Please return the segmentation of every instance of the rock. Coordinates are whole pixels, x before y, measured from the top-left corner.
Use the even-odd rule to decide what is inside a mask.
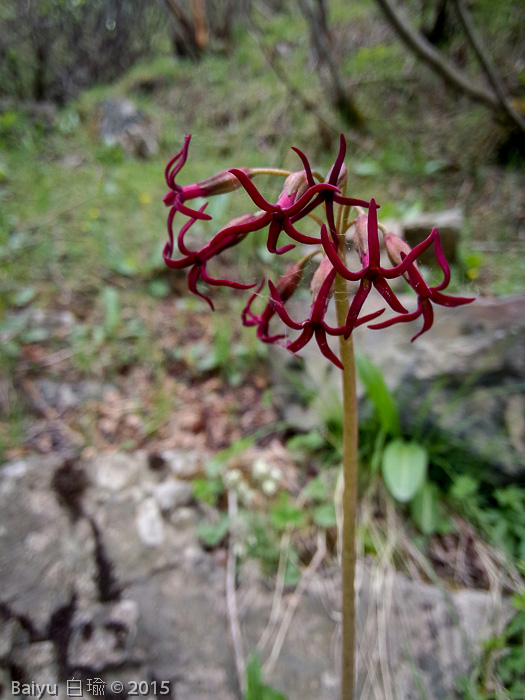
[[[139,609],[135,600],[122,600],[116,603],[103,605],[97,604],[76,612],[72,622],[73,631],[68,646],[68,663],[71,668],[98,673],[111,666],[118,666],[127,662],[140,663],[139,655],[133,653],[133,647],[136,636],[139,617]]]
[[[496,299],[477,299],[474,303],[450,309],[434,305],[435,319],[432,329],[412,343],[411,339],[421,328],[421,320],[405,324],[401,323],[381,331],[360,327],[354,331],[353,338],[357,352],[365,354],[382,372],[388,386],[398,397],[404,423],[408,434],[416,426],[439,430],[449,443],[477,460],[487,479],[507,481],[525,477],[525,458],[520,447],[523,441],[525,396],[525,296],[517,296]],[[315,348],[303,350],[304,364],[279,347],[270,351],[278,354],[278,360],[272,364],[280,390],[285,417],[301,430],[305,430],[340,410],[340,373]],[[290,304],[292,318],[305,318],[308,314],[307,302]],[[309,407],[301,407],[296,388],[298,383],[314,397]],[[367,302],[367,313],[383,306],[382,298],[375,297]],[[400,300],[409,310],[414,307],[414,295],[401,295]],[[358,395],[364,397],[364,388],[358,382]],[[333,348],[337,353],[337,339],[330,339]],[[382,319],[395,314],[387,309]],[[335,325],[333,314],[327,321]]]
[[[3,581],[0,593],[0,682],[10,688],[10,668],[39,683],[61,683],[62,693],[65,678],[101,678],[105,683],[154,680],[170,684],[171,696],[181,700],[237,700],[239,693],[226,613],[224,561],[200,548],[195,526],[201,518],[199,506],[176,505],[186,501],[187,489],[181,489],[169,470],[154,468],[144,451],[132,455],[112,454],[70,466],[49,458],[32,458],[6,464],[0,471],[0,558]],[[365,697],[373,682],[374,697],[381,700],[397,695],[409,700],[423,687],[429,700],[449,698],[457,675],[467,671],[484,638],[499,630],[507,617],[505,606],[502,613],[489,593],[474,591],[443,591],[369,562],[359,562],[357,584],[357,626],[360,651],[358,685]],[[340,574],[329,570],[312,578],[298,604],[269,681],[291,700],[338,698],[337,651]],[[255,648],[267,624],[273,604],[273,589],[249,563],[239,568],[237,594],[240,622],[247,654]],[[263,650],[263,659],[267,659],[284,615],[282,608],[272,637]],[[179,454],[181,462],[194,465],[201,457]],[[288,605],[294,594],[284,591],[283,604]]]
[[[157,501],[162,512],[169,512],[178,507],[190,505],[194,499],[193,494],[193,488],[191,483],[170,478],[155,486],[154,494]]]
[[[436,213],[425,213],[403,222],[403,237],[412,248],[429,236],[433,227],[437,228],[439,232],[443,249],[445,256],[450,263],[457,262],[458,258],[457,248],[461,232],[464,226],[464,219],[463,212],[456,208]],[[420,256],[421,262],[425,264],[436,265],[435,255],[432,247]]]
[[[158,152],[158,143],[154,127],[150,119],[141,112],[129,99],[107,99],[101,103],[98,129],[100,138],[108,145],[118,144],[125,152],[140,158],[150,158]]]

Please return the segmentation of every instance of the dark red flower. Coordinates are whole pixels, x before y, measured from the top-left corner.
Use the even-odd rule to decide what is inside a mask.
[[[312,304],[310,317],[301,323],[293,321],[284,307],[284,302],[274,284],[269,280],[270,294],[274,304],[274,309],[285,325],[292,329],[302,331],[296,340],[287,343],[285,347],[294,354],[303,348],[314,336],[322,354],[339,368],[343,369],[342,363],[329,346],[326,335],[339,336],[344,334],[346,326],[342,326],[334,328],[328,325],[324,320],[329,300],[333,292],[333,287],[337,271],[332,267],[328,271]],[[362,318],[356,325],[365,323],[378,317],[384,311],[383,309]]]
[[[292,249],[294,245],[287,245],[277,249],[278,238],[283,231],[294,241],[304,244],[319,244],[321,240],[301,233],[292,225],[292,219],[296,221],[306,215],[306,207],[316,194],[329,190],[339,192],[336,186],[324,183],[309,185],[305,171],[300,171],[292,174],[287,178],[282,192],[276,204],[269,203],[259,192],[246,173],[238,169],[231,169],[230,172],[234,174],[257,207],[265,213],[254,221],[255,228],[250,227],[250,231],[261,229],[269,225],[267,247],[269,252],[275,254],[282,254]]]
[[[442,247],[438,230],[434,227],[427,240],[433,241],[437,260],[444,274],[444,278],[440,285],[432,287],[428,286],[419,272],[413,257],[413,250],[402,240],[393,234],[386,234],[385,239],[388,254],[393,263],[400,261],[403,266],[407,260],[412,259],[411,263],[405,272],[405,277],[418,296],[418,305],[416,311],[395,317],[381,323],[368,326],[373,329],[382,329],[401,322],[409,322],[423,316],[423,328],[411,340],[412,342],[422,334],[430,329],[433,323],[434,317],[432,302],[447,307],[455,307],[473,302],[475,298],[453,297],[442,294],[441,290],[447,287],[450,281],[450,268],[444,254]]]
[[[185,206],[184,202],[192,199],[226,193],[239,188],[240,184],[237,178],[227,171],[222,171],[201,182],[184,186],[178,185],[174,180],[186,162],[191,135],[186,135],[183,147],[179,153],[170,160],[165,170],[165,178],[170,191],[163,198],[164,203],[172,208],[168,222],[168,226],[170,229],[175,214],[178,210],[182,214],[196,219],[211,220],[211,216],[203,213],[202,209],[198,211]],[[247,178],[251,177],[251,169],[241,169]]]
[[[258,316],[251,311],[251,307],[254,301],[259,295],[265,283],[264,277],[260,284],[250,298],[242,313],[242,322],[245,327],[257,326],[257,337],[262,341],[268,343],[273,343],[285,337],[283,334],[271,336],[269,334],[269,324],[272,318],[275,314],[275,305],[273,299],[269,298],[267,304],[262,313]],[[277,289],[280,295],[281,301],[285,302],[291,297],[296,290],[300,282],[306,260],[304,257],[302,260],[290,266],[279,280],[277,284]]]
[[[212,300],[197,290],[197,283],[200,278],[208,284],[214,286],[225,286],[236,289],[252,289],[256,284],[247,285],[232,280],[212,278],[207,272],[206,267],[208,261],[228,248],[238,244],[245,238],[246,234],[234,232],[227,236],[221,238],[220,242],[215,241],[221,232],[202,248],[197,251],[189,251],[184,242],[184,236],[197,219],[193,216],[182,228],[178,235],[178,247],[185,257],[179,260],[173,260],[171,257],[173,253],[173,237],[170,230],[169,240],[166,244],[163,253],[163,257],[167,266],[172,269],[180,269],[191,267],[188,276],[188,287],[191,292],[204,299],[214,311]],[[249,219],[252,215],[247,215],[235,221]],[[207,203],[200,208],[198,213],[202,213],[206,207]],[[235,229],[234,221],[229,228]]]
[[[431,236],[414,248],[407,257],[400,264],[393,268],[383,268],[380,264],[380,250],[377,217],[377,206],[373,197],[370,202],[368,216],[359,218],[356,224],[355,248],[359,255],[363,266],[361,270],[355,273],[348,270],[339,257],[337,249],[330,237],[324,224],[321,230],[321,237],[324,250],[338,273],[346,280],[361,282],[353,298],[347,316],[346,323],[345,338],[349,337],[357,322],[360,311],[373,285],[392,309],[400,313],[409,313],[399,301],[391,289],[386,280],[401,276],[421,253],[432,244]]]
[[[337,242],[337,235],[336,231],[333,207],[334,202],[341,205],[350,206],[360,206],[368,208],[369,202],[364,200],[346,197],[341,194],[341,190],[346,182],[346,167],[344,160],[346,153],[346,139],[342,133],[340,136],[340,147],[338,155],[334,164],[328,173],[325,183],[338,187],[339,192],[332,190],[327,190],[321,193],[304,209],[303,216],[314,210],[321,202],[325,203],[326,216],[329,230],[335,243]],[[293,147],[292,148],[302,160],[306,175],[310,186],[315,184],[310,165],[304,153],[297,148]],[[295,216],[292,221],[296,220]]]

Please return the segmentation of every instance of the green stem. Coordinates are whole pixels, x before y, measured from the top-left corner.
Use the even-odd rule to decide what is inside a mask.
[[[358,437],[357,406],[354,354],[352,336],[346,341],[340,335],[340,349],[341,361],[344,367],[342,374],[343,400],[343,468],[344,482],[343,505],[342,550],[342,657],[341,700],[354,700],[355,638],[355,589],[354,585],[356,557],[355,530],[357,501],[357,459]],[[349,306],[347,286],[346,280],[337,275],[335,283],[335,299],[338,325],[344,325]],[[339,254],[344,264],[346,255],[344,233],[340,238]]]

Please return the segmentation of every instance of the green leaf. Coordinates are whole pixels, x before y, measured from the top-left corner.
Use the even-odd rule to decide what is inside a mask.
[[[313,514],[314,523],[323,528],[335,527],[337,523],[335,508],[333,504],[323,504],[315,508]]]
[[[170,292],[170,288],[169,284],[166,280],[160,279],[154,279],[149,282],[147,286],[148,293],[153,297],[161,299],[169,296]]]
[[[416,524],[423,534],[430,535],[436,532],[439,524],[440,515],[438,495],[438,490],[435,484],[427,482],[423,486],[416,494],[411,502],[411,514]]]
[[[363,384],[367,393],[375,408],[378,419],[384,432],[394,436],[400,435],[399,417],[397,408],[394,400],[385,382],[381,372],[364,354],[358,353],[356,356],[356,366],[359,377]]]
[[[296,527],[301,527],[305,521],[305,517],[304,513],[290,502],[289,494],[285,492],[280,492],[278,500],[278,504],[270,510],[272,523],[277,530],[284,530],[288,525],[292,525]]]
[[[107,286],[102,290],[102,298],[105,316],[104,324],[104,328],[107,334],[110,335],[114,334],[120,322],[120,303],[117,290],[113,287]]]
[[[294,451],[302,451],[313,452],[325,446],[326,444],[326,440],[318,429],[313,429],[307,433],[295,435],[287,441],[287,449]]]
[[[224,485],[221,478],[197,478],[193,480],[193,493],[196,499],[200,500],[212,506],[216,505],[220,495],[224,492]]]
[[[460,475],[455,481],[451,489],[451,493],[452,497],[460,501],[471,498],[477,491],[479,486],[479,482],[473,478],[467,475]]]
[[[385,483],[389,491],[396,500],[403,503],[409,502],[423,485],[426,477],[428,461],[428,455],[426,449],[418,443],[405,441],[400,438],[389,443],[383,453],[382,471]]]
[[[246,689],[245,700],[287,700],[285,696],[281,693],[264,684],[262,678],[261,664],[257,654],[253,654],[250,658],[247,665],[246,670],[247,687]]]
[[[320,501],[324,499],[326,495],[326,484],[320,477],[316,477],[311,479],[304,489],[304,495],[307,501]]]
[[[204,522],[198,525],[197,530],[197,535],[206,546],[212,548],[217,546],[226,535],[229,529],[229,517],[225,514],[221,514],[218,521],[214,523]]]

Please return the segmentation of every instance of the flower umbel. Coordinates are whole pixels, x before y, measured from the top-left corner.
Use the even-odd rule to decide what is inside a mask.
[[[313,171],[305,154],[297,148],[293,148],[303,164],[303,169],[295,172],[279,171],[272,168],[230,168],[196,184],[180,185],[175,181],[187,160],[191,136],[187,135],[181,150],[168,164],[165,175],[170,190],[163,200],[170,209],[168,220],[168,238],[163,255],[167,266],[173,269],[189,269],[188,286],[190,291],[204,299],[213,310],[213,300],[197,288],[199,281],[209,286],[225,286],[240,291],[254,288],[242,313],[243,325],[256,328],[257,337],[263,342],[282,345],[292,353],[300,352],[314,337],[322,354],[341,370],[344,366],[328,343],[328,336],[349,337],[354,328],[376,319],[385,309],[362,315],[363,304],[374,288],[399,316],[369,326],[378,329],[423,317],[423,327],[413,340],[431,327],[433,319],[432,303],[450,307],[470,303],[474,299],[448,296],[441,292],[450,282],[450,269],[444,256],[437,230],[433,229],[430,235],[413,249],[392,234],[384,233],[384,242],[393,267],[382,267],[380,259],[380,227],[377,216],[378,206],[374,198],[369,201],[346,196],[347,170],[345,163],[346,141],[341,134],[338,156],[325,178]],[[265,277],[252,283],[210,276],[207,264],[226,250],[242,243],[248,235],[258,231],[266,231],[266,248],[271,255],[286,256],[298,245],[312,248],[297,261],[292,260],[276,284],[268,279],[269,296],[259,316],[252,309],[265,286]],[[185,204],[193,199],[223,194],[240,188],[244,190],[259,211],[235,219],[218,231],[199,250],[192,250],[185,237],[197,220],[212,220],[205,212],[207,203],[194,210]],[[293,319],[284,306],[297,290],[306,267],[317,255],[322,257],[312,282],[312,302],[309,317],[300,323]],[[344,325],[333,326],[326,322],[327,309],[334,292],[334,283],[336,278],[360,283],[349,304]],[[339,242],[346,233],[352,207],[368,208],[368,214],[358,213],[355,223],[354,247],[362,268],[354,272],[347,267]],[[432,245],[445,278],[439,286],[430,287],[426,284],[417,268],[417,258]],[[286,177],[281,192],[274,204],[263,196],[251,180],[259,173]],[[417,310],[408,312],[390,286],[389,281],[403,276],[417,296]],[[308,218],[316,223],[318,236],[298,230],[297,223]],[[287,340],[286,333],[270,330],[271,324],[280,322],[287,328],[300,333],[294,340]],[[177,212],[189,218],[174,236],[173,226]],[[281,233],[292,241],[278,246]],[[173,257],[176,249],[181,258]]]

